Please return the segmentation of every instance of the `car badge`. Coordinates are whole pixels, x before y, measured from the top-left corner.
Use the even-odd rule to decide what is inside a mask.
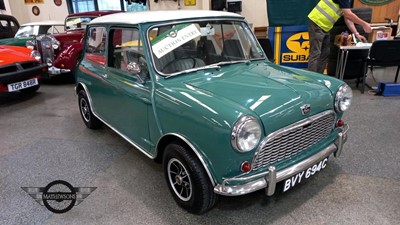
[[[300,107],[303,115],[304,115],[308,114],[311,110],[311,105],[310,104],[306,104]]]
[[[168,35],[169,37],[174,38],[177,36],[178,32],[177,30],[172,30],[174,31],[170,31]]]

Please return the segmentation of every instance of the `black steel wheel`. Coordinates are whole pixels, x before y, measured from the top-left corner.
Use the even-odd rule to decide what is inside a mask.
[[[170,191],[178,205],[189,212],[197,214],[201,214],[204,213],[213,207],[217,200],[217,195],[213,192],[213,188],[204,168],[198,159],[191,154],[190,150],[179,143],[171,143],[166,148],[164,154],[163,163],[165,178]]]
[[[91,108],[86,92],[84,90],[80,90],[82,91],[79,91],[78,96],[79,108],[81,116],[86,126],[91,129],[98,129],[102,126],[102,122],[95,116],[93,114]]]

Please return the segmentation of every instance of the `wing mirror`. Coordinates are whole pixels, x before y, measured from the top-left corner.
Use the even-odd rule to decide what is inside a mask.
[[[127,70],[128,72],[133,74],[136,75],[140,83],[145,83],[144,79],[141,76],[141,67],[138,63],[134,62],[130,62],[127,66]]]
[[[130,62],[127,66],[127,68],[128,72],[129,72],[136,75],[140,73],[141,71],[140,65],[138,63],[134,62]]]

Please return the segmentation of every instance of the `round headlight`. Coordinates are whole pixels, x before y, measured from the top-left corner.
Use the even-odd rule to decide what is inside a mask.
[[[27,40],[29,41],[26,41],[25,46],[30,49],[34,49],[35,45],[35,41],[31,40]]]
[[[34,50],[34,52],[33,50],[30,54],[31,57],[33,57],[38,61],[42,60],[41,59],[41,56],[39,52]]]
[[[53,49],[58,49],[60,45],[60,42],[59,41],[54,39],[53,44],[52,45]]]
[[[233,128],[232,133],[232,142],[231,140],[232,145],[237,151],[242,152],[247,152],[255,148],[259,143],[261,135],[261,127],[257,120],[254,117],[250,116],[245,116],[243,117],[237,121]]]
[[[352,92],[351,88],[346,84],[344,84],[340,86],[339,89],[336,94],[335,101],[335,109],[337,112],[341,112],[345,111],[350,107],[352,100],[353,95]]]

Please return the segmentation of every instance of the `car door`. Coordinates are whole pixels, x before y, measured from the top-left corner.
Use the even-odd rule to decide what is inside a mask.
[[[90,76],[85,76],[85,84],[87,85],[88,93],[92,100],[92,107],[95,113],[102,119],[109,123],[108,118],[107,120],[108,115],[112,113],[108,104],[110,96],[115,92],[109,88],[108,80],[106,79],[107,75],[106,68],[106,50],[107,32],[105,27],[90,27],[87,37],[84,57],[81,64],[81,70]]]
[[[112,27],[109,33],[109,45],[107,75],[106,81],[113,93],[108,96],[105,100],[107,105],[113,110],[105,116],[107,121],[111,123],[113,127],[121,133],[127,138],[144,149],[149,149],[153,147],[149,138],[148,115],[152,113],[151,102],[151,84],[146,61],[143,49],[143,44],[140,39],[139,30],[136,28],[126,28]],[[135,65],[140,67],[140,72],[136,71],[135,73],[128,69]]]

